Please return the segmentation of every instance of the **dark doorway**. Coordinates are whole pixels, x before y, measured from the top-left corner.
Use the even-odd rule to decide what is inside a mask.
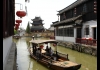
[[[76,38],[81,38],[81,29],[83,28],[77,28],[76,31]]]
[[[93,30],[93,39],[96,39],[96,27],[94,27]]]

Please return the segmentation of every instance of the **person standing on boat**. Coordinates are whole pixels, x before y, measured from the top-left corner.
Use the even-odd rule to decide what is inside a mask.
[[[37,48],[36,55],[39,60],[40,58],[40,54],[41,54],[40,50],[41,52],[40,48]]]
[[[51,57],[53,55],[53,51],[50,46],[49,51]]]
[[[49,55],[49,49],[47,44],[45,51],[46,49],[46,55]]]

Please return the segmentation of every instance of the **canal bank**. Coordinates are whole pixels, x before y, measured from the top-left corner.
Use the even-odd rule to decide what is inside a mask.
[[[16,60],[17,56],[17,50],[16,45],[17,44],[13,43],[12,44],[9,55],[8,56],[7,62],[4,69],[2,70],[17,70]]]
[[[18,63],[17,67],[18,65],[18,70],[48,70],[48,68],[43,66],[33,59],[31,59],[27,48],[29,47],[29,43],[28,42],[33,38],[28,37],[30,38],[26,37],[22,37],[21,39],[17,40],[16,39],[17,51],[17,65]],[[68,48],[66,48],[62,46],[58,46],[57,50],[62,53],[67,54],[69,54],[69,59],[74,62],[79,63],[83,64],[82,65],[80,69],[78,70],[97,70],[97,57],[96,57],[82,53],[75,51],[72,50]],[[54,48],[53,46],[52,49]]]
[[[97,46],[88,45],[76,43],[69,42],[57,41],[59,42],[58,45],[61,46],[72,49],[73,50],[83,53],[89,54],[95,56],[97,56]]]

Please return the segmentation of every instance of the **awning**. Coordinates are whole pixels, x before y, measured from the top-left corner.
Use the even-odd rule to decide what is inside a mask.
[[[83,15],[79,15],[79,16],[67,19],[60,22],[58,22],[54,24],[53,25],[53,26],[62,24],[74,21],[82,16]]]
[[[81,20],[76,20],[75,23],[77,24],[79,24],[83,21]]]

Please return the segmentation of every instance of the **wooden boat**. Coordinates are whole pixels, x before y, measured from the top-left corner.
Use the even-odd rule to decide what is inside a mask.
[[[15,39],[19,39],[21,36],[20,37],[17,33],[16,35],[13,35],[14,40]]]
[[[59,43],[55,40],[33,40],[33,39],[30,41],[28,42],[32,44],[32,47],[29,47],[28,49],[31,57],[36,60],[36,61],[49,68],[53,70],[76,70],[80,69],[81,65],[82,64],[75,63],[69,60],[68,58],[68,54],[64,54],[57,52],[57,43]],[[54,52],[52,56],[48,55],[47,56],[47,51],[43,49],[43,45],[41,48],[41,44],[45,44],[43,43],[48,44],[49,43],[53,44],[54,47],[55,45],[56,50]],[[40,53],[38,57],[36,51],[37,51],[37,47],[40,48]]]

